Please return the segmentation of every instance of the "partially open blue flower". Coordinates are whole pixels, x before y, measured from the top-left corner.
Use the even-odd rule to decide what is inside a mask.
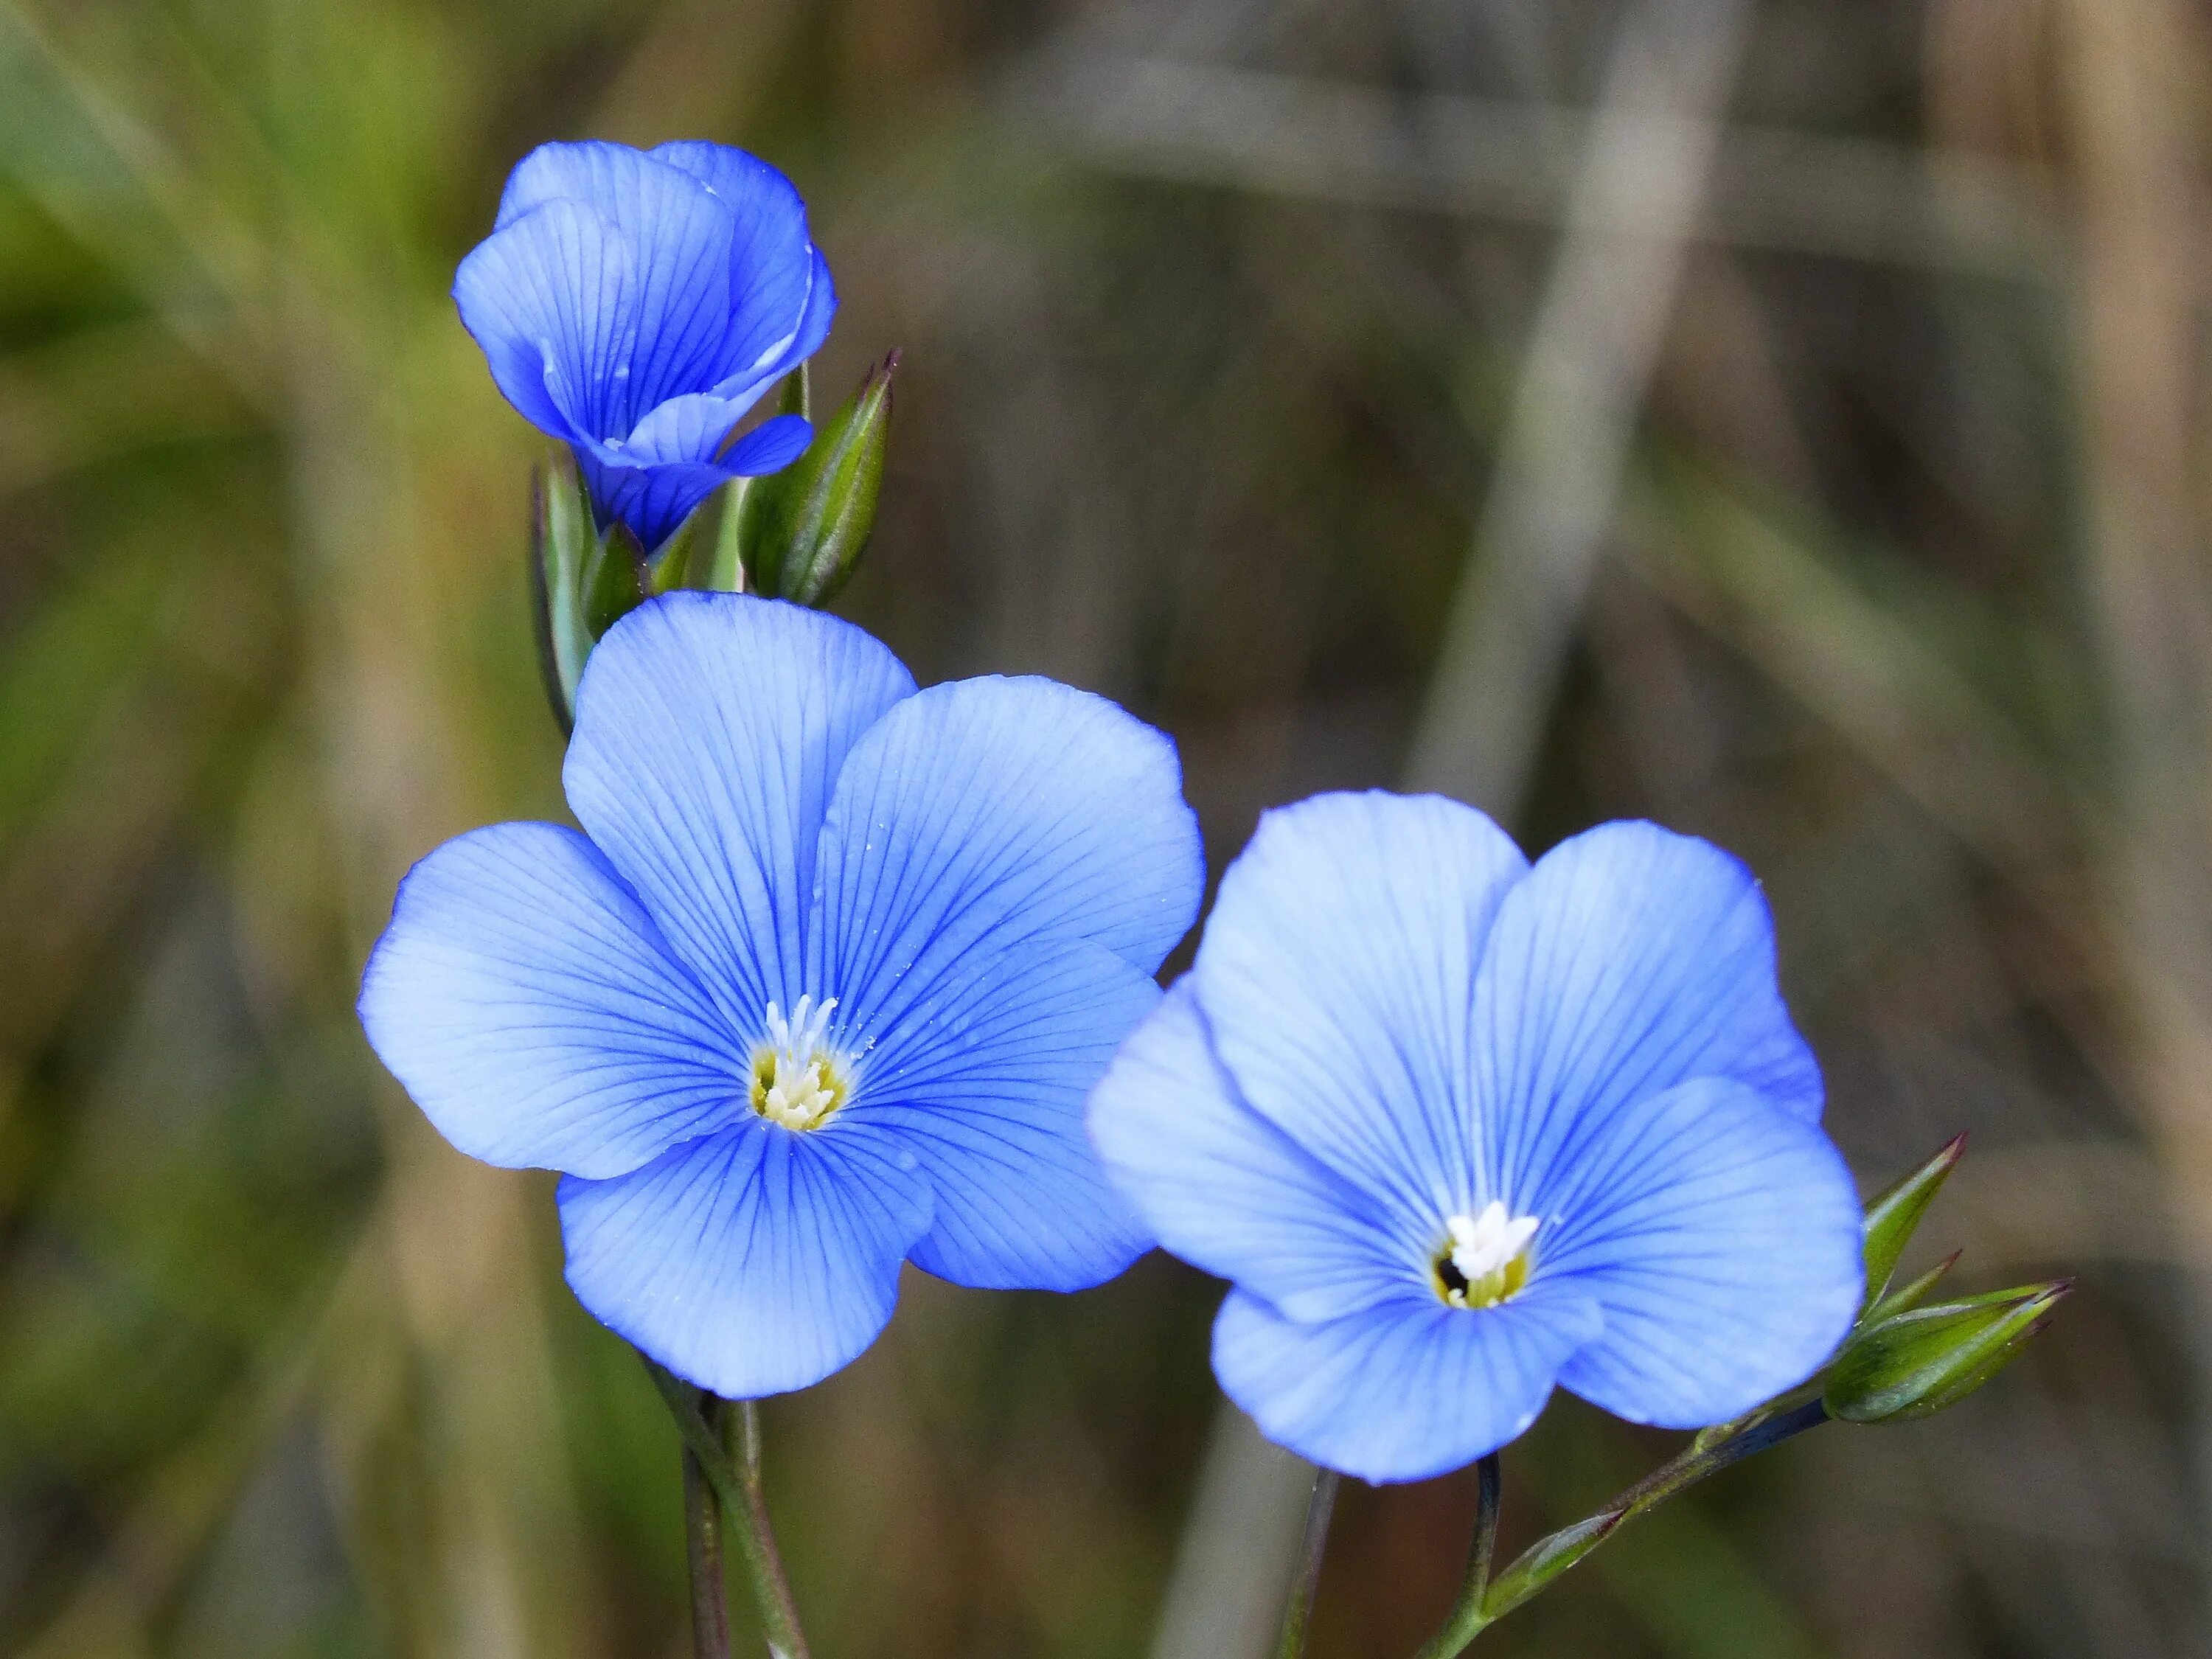
[[[1091,1132],[1112,1174],[1170,1251],[1235,1283],[1215,1324],[1214,1366],[1224,1388],[1270,1437],[1319,1463],[1375,1480],[1420,1479],[1460,1467],[1519,1435],[1558,1384],[1630,1420],[1680,1428],[1725,1421],[1809,1376],[1847,1332],[1861,1297],[1860,1211],[1848,1170],[1820,1127],[1821,1078],[1778,996],[1770,915],[1749,872],[1711,846],[1640,823],[1610,823],[1562,844],[1533,867],[1490,819],[1455,802],[1380,794],[1322,796],[1269,816],[1224,878],[1194,967],[1124,1046],[1091,1101]]]
[[[518,163],[504,190],[493,234],[463,259],[453,289],[465,324],[483,349],[501,392],[535,427],[572,447],[601,525],[628,524],[648,551],[659,546],[714,488],[733,477],[776,471],[803,453],[811,434],[805,419],[784,415],[763,422],[722,453],[729,432],[775,380],[817,351],[830,329],[836,301],[827,264],[810,240],[805,204],[782,173],[747,153],[713,143],[684,141],[642,152],[613,143],[546,143]]]
[[[1110,1278],[1149,1245],[1149,1235],[1109,1186],[1082,1132],[1082,1101],[1120,1041],[1158,999],[1152,975],[1196,914],[1202,857],[1170,741],[1104,700],[1041,678],[975,678],[925,690],[870,635],[825,615],[748,596],[682,592],[649,602],[613,627],[588,662],[563,783],[584,834],[549,823],[503,823],[468,833],[430,853],[407,877],[366,971],[359,1012],[375,1050],[452,1144],[487,1163],[556,1168],[569,1283],[593,1315],[677,1373],[730,1398],[801,1388],[855,1358],[889,1319],[902,1259],[963,1285],[1073,1290]]]

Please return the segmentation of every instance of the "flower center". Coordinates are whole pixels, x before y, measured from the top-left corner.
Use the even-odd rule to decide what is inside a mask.
[[[1445,1222],[1448,1238],[1431,1261],[1432,1280],[1440,1297],[1451,1306],[1469,1309],[1488,1308],[1509,1299],[1526,1285],[1531,1268],[1529,1245],[1540,1224],[1536,1217],[1512,1217],[1503,1202],[1492,1200],[1476,1218],[1455,1214]]]
[[[816,1006],[811,995],[801,996],[787,1020],[778,1004],[770,1001],[766,1011],[767,1038],[753,1051],[750,1103],[758,1115],[792,1130],[811,1130],[818,1127],[849,1097],[856,1078],[851,1059],[833,1050],[827,1042],[828,1018],[837,1005],[834,997]]]

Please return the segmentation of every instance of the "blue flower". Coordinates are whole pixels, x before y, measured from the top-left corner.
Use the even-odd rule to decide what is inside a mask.
[[[1129,1039],[1091,1101],[1090,1128],[1111,1173],[1170,1250],[1234,1283],[1214,1327],[1214,1367],[1224,1389],[1272,1438],[1319,1463],[1374,1480],[1421,1479],[1460,1467],[1521,1434],[1559,1385],[1630,1420],[1679,1428],[1725,1421],[1809,1376],[1845,1334],[1861,1297],[1860,1211],[1848,1170],[1820,1127],[1821,1078],[1778,994],[1771,919],[1753,878],[1715,848],[1644,823],[1610,823],[1564,843],[1533,866],[1487,817],[1455,802],[1381,794],[1322,796],[1269,816],[1224,878],[1194,967]]]
[[[544,823],[495,824],[434,849],[408,874],[365,973],[359,1012],[373,1047],[448,1141],[492,1164],[556,1168],[568,1283],[595,1316],[674,1371],[725,1396],[746,1398],[806,1386],[854,1358],[890,1318],[902,1259],[965,1285],[1075,1290],[1113,1276],[1150,1245],[1149,1235],[1108,1184],[1083,1134],[1081,1103],[1121,1040],[1159,998],[1152,974],[1196,915],[1202,857],[1171,742],[1104,700],[1041,678],[975,678],[919,690],[903,666],[869,635],[822,614],[748,596],[678,592],[631,612],[599,642],[584,676],[563,786],[583,833]]]
[[[804,202],[783,174],[742,150],[687,141],[641,152],[614,143],[551,143],[532,151],[510,174],[491,234],[461,262],[453,291],[465,324],[483,349],[501,392],[536,428],[571,446],[602,526],[626,523],[648,550],[657,548],[716,487],[733,477],[775,471],[798,458],[811,438],[808,422],[794,415],[773,417],[718,455],[731,430],[776,380],[817,351],[830,330],[836,301],[826,262],[811,243]]]

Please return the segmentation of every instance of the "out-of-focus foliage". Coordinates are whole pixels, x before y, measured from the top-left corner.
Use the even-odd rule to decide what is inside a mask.
[[[714,137],[768,154],[807,191],[844,302],[817,386],[830,396],[895,344],[905,356],[872,550],[842,605],[929,677],[1039,670],[1117,696],[1177,733],[1218,866],[1268,805],[1326,786],[1412,782],[1468,793],[1539,845],[1598,818],[1645,812],[1740,850],[1768,882],[1794,1004],[1830,1067],[1832,1129],[1876,1182],[1962,1127],[1977,1146],[1901,1274],[1970,1245],[1967,1291],[2078,1267],[2067,1317],[1965,1407],[1909,1429],[1812,1437],[1677,1504],[1486,1640],[1517,1655],[2188,1656],[2203,1651],[2212,1457],[2211,566],[2205,558],[2206,29],[2184,0],[1154,0],[1126,7],[965,0],[0,0],[0,1652],[33,1656],[638,1656],[679,1649],[676,1443],[641,1368],[565,1296],[547,1180],[477,1169],[444,1147],[373,1064],[350,1017],[356,972],[406,862],[466,825],[562,810],[526,607],[531,431],[501,404],[444,292],[514,158],[547,137]],[[1081,1299],[962,1293],[917,1276],[888,1338],[846,1374],[766,1413],[779,1517],[821,1653],[1084,1659],[1145,1652],[1173,1584],[1167,1658],[1235,1659],[1237,1534],[1179,1540],[1210,1444],[1209,1285],[1158,1260]],[[1344,1497],[1313,1651],[1409,1653],[1449,1600],[1474,1492],[1467,1479]],[[1584,1511],[1668,1444],[1565,1407],[1508,1455],[1505,1550]]]

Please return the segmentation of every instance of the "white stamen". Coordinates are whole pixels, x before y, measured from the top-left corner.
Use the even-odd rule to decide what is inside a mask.
[[[805,1130],[815,1127],[844,1101],[853,1085],[850,1060],[832,1053],[827,1042],[830,1017],[837,1004],[833,997],[816,1006],[810,994],[799,999],[787,1020],[779,1004],[770,1001],[764,1013],[769,1041],[756,1051],[753,1062],[752,1103],[756,1111],[787,1128]]]
[[[1462,1284],[1444,1288],[1445,1298],[1459,1307],[1490,1306],[1516,1292],[1527,1276],[1526,1250],[1541,1223],[1534,1216],[1513,1217],[1502,1201],[1493,1200],[1474,1218],[1455,1213],[1445,1221],[1449,1241],[1448,1261]]]

